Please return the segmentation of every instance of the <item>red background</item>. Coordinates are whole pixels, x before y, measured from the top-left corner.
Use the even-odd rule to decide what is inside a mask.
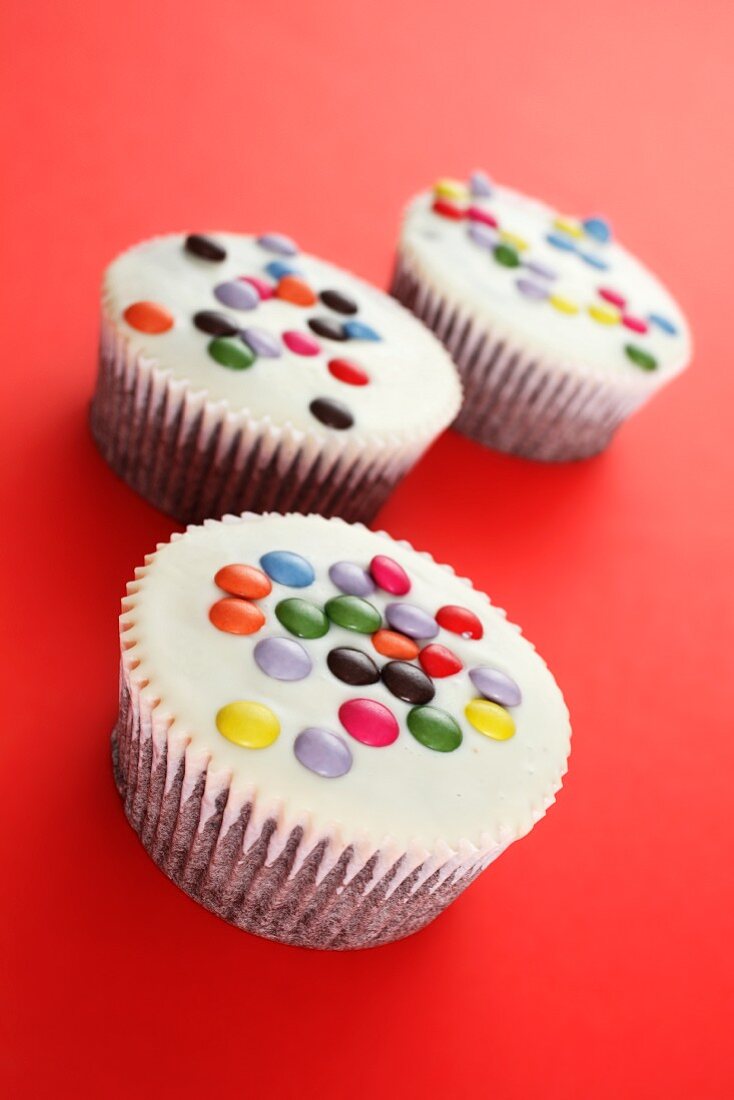
[[[617,0],[616,4],[409,0],[303,3],[17,1],[4,4],[1,228],[4,331],[3,480],[10,493],[5,530],[2,773],[4,928],[4,1077],[13,1096],[226,1095],[550,1098],[725,1097],[734,1091],[731,1026],[734,973],[732,945],[733,606],[732,405],[732,8],[725,0]],[[556,807],[429,930],[374,952],[332,955],[287,948],[237,932],[188,900],[156,870],[124,820],[109,770],[108,735],[115,716],[118,603],[133,568],[173,526],[114,477],[95,452],[85,423],[94,376],[98,285],[103,266],[122,248],[156,231],[282,228],[311,249],[385,284],[402,202],[440,174],[464,174],[476,165],[568,211],[607,211],[622,238],[664,275],[690,315],[696,338],[695,366],[626,426],[607,455],[556,469],[495,455],[449,433],[398,490],[378,522],[474,578],[535,641],[565,690],[576,730],[570,775]]]

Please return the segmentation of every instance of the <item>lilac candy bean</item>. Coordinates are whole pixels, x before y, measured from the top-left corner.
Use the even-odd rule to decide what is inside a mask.
[[[247,328],[241,332],[242,338],[256,355],[267,358],[276,358],[282,356],[282,349],[279,339],[274,335],[266,330],[259,328]]]
[[[329,570],[329,577],[334,585],[346,594],[362,597],[368,596],[374,592],[375,585],[372,579],[364,568],[355,563],[346,561],[340,561],[332,565]]]
[[[435,619],[421,608],[413,604],[402,602],[397,602],[386,605],[385,614],[389,625],[395,630],[412,638],[421,639],[429,639],[434,637],[439,633],[439,628]]]
[[[516,286],[520,293],[527,298],[538,301],[548,298],[548,292],[546,288],[538,283],[528,279],[521,277],[516,280]]]
[[[305,679],[313,669],[311,659],[303,646],[295,640],[281,637],[268,637],[257,643],[253,654],[258,667],[268,676],[274,679],[284,681],[293,681]]]
[[[469,237],[478,245],[492,251],[499,241],[499,236],[497,232],[490,227],[479,222],[473,221],[469,223],[468,232]]]
[[[476,170],[470,174],[469,185],[472,197],[485,198],[491,197],[493,190],[488,176],[482,170]]]
[[[504,706],[516,706],[520,704],[522,695],[519,687],[511,677],[497,669],[486,666],[479,666],[469,670],[469,676],[476,690],[484,697]]]
[[[557,279],[557,273],[554,269],[538,261],[533,260],[529,260],[524,263],[526,271],[541,278],[551,281]]]
[[[220,303],[230,308],[238,310],[253,310],[260,304],[260,298],[255,288],[249,284],[239,280],[231,280],[217,285],[214,289],[214,295]]]
[[[276,233],[261,234],[257,239],[257,243],[266,250],[282,256],[292,256],[297,254],[298,248],[294,241],[290,238],[282,234]]]
[[[320,727],[308,727],[300,732],[294,741],[294,754],[301,764],[316,774],[328,778],[335,778],[346,774],[352,767],[352,753],[344,739],[330,730]]]

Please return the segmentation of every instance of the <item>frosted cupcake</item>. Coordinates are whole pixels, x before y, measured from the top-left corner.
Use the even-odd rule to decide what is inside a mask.
[[[332,949],[367,947],[402,938],[429,923],[515,840],[525,835],[553,801],[565,771],[571,730],[561,693],[541,657],[488,599],[445,567],[380,533],[315,516],[243,516],[190,528],[150,556],[129,587],[121,622],[122,663],[120,717],[112,739],[115,774],[128,818],[157,865],[192,898],[242,929],[291,944]]]
[[[547,205],[492,183],[479,171],[466,182],[445,179],[411,202],[404,217],[392,294],[415,313],[445,344],[461,372],[465,402],[454,427],[487,446],[541,460],[581,459],[603,450],[626,417],[687,366],[691,353],[689,330],[679,307],[657,278],[613,239],[609,223],[601,217],[578,218],[562,215]]]
[[[91,419],[93,433],[102,454],[119,475],[147,499],[183,523],[247,509],[313,512],[369,520],[405,473],[456,414],[462,397],[456,372],[445,350],[412,316],[384,294],[341,269],[298,251],[292,240],[276,233],[257,237],[220,233],[210,236],[173,234],[148,241],[119,256],[106,271],[103,288],[100,368]]]

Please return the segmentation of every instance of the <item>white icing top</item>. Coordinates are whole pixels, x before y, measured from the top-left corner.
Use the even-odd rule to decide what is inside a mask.
[[[465,210],[472,206],[493,215],[498,227],[479,228],[482,244],[471,237],[470,228],[480,224],[466,217],[456,221],[433,211],[434,192],[418,195],[406,210],[401,241],[402,249],[424,277],[439,293],[460,303],[497,332],[581,372],[607,376],[613,371],[616,380],[651,388],[685,368],[691,356],[691,342],[687,323],[677,303],[658,279],[616,241],[598,242],[580,220],[560,215],[548,205],[492,183],[489,197],[462,196],[445,200]],[[501,244],[503,232],[511,235],[505,243],[517,245],[522,265],[508,268],[494,258],[492,238]],[[632,345],[655,358],[656,370],[640,369],[625,352],[625,345]],[[588,307],[602,307],[618,317],[610,324],[592,317]],[[604,288],[623,298],[626,304],[620,310],[598,293]],[[551,304],[551,294],[579,309],[571,315]],[[648,331],[638,332],[621,322],[623,315],[644,323]],[[527,265],[538,263],[557,276],[551,279],[536,273]],[[649,318],[651,314],[671,323],[674,335]],[[548,236],[559,238],[566,248],[553,246]],[[602,271],[588,260],[605,266]],[[524,291],[517,286],[524,279]]]
[[[529,642],[482,593],[425,554],[366,528],[320,517],[273,514],[209,521],[159,547],[130,587],[121,622],[125,665],[148,701],[160,700],[156,715],[174,718],[173,727],[211,760],[211,767],[231,772],[234,789],[245,793],[254,787],[259,799],[276,806],[279,819],[308,822],[317,830],[342,832],[343,837],[392,838],[399,844],[460,846],[466,840],[484,849],[501,847],[527,832],[553,801],[566,768],[570,734],[568,712],[552,675]],[[434,751],[415,739],[405,723],[412,706],[395,697],[382,682],[356,688],[334,677],[326,663],[328,652],[338,646],[358,648],[382,667],[390,660],[376,652],[370,637],[332,624],[323,638],[300,641],[314,663],[308,678],[289,683],[270,678],[255,664],[253,649],[264,637],[292,637],[275,616],[275,607],[283,598],[300,597],[321,606],[340,593],[329,577],[329,566],[344,559],[368,567],[375,554],[386,554],[403,566],[413,586],[406,596],[394,596],[378,589],[366,599],[383,613],[387,604],[406,600],[433,615],[444,605],[458,605],[476,613],[485,629],[483,639],[471,640],[444,629],[431,641],[448,647],[464,663],[462,672],[434,681],[435,696],[430,705],[450,713],[460,725],[464,740],[453,752]],[[308,559],[316,574],[310,587],[296,589],[273,581],[272,593],[257,602],[267,619],[256,635],[240,636],[223,632],[210,623],[209,610],[224,595],[212,579],[221,567],[234,563],[258,565],[262,555],[273,550],[292,550]],[[502,742],[483,735],[466,719],[465,706],[478,695],[467,670],[488,665],[511,676],[522,692],[521,704],[508,708],[517,727],[514,736]],[[221,707],[241,699],[269,706],[280,722],[280,736],[266,748],[246,749],[219,734],[215,718]],[[354,757],[350,772],[328,779],[309,771],[293,754],[297,734],[311,725],[324,727],[341,735]],[[337,712],[344,702],[358,698],[376,700],[388,707],[399,722],[399,737],[386,747],[372,747],[356,740],[342,726]]]
[[[215,401],[225,401],[232,410],[322,436],[336,431],[320,422],[308,409],[313,399],[333,399],[348,407],[355,423],[339,436],[400,437],[433,436],[450,423],[459,409],[461,393],[456,371],[442,346],[414,317],[385,294],[343,270],[304,253],[284,257],[259,245],[256,237],[220,232],[208,235],[227,250],[222,262],[211,262],[185,250],[183,233],[148,240],[119,256],[107,269],[103,289],[104,309],[137,352]],[[273,297],[248,310],[230,309],[215,298],[214,287],[242,276],[255,276],[275,287],[278,279],[266,274],[265,266],[276,261],[299,270],[315,294],[334,289],[350,296],[360,308],[354,316],[342,316],[319,301],[307,308]],[[235,371],[217,363],[206,350],[214,337],[194,326],[193,315],[200,311],[214,311],[231,319],[241,329],[258,328],[278,338],[281,354],[276,358],[259,356],[250,368]],[[124,311],[135,302],[155,302],[174,315],[174,327],[157,335],[139,331],[124,320]],[[342,343],[312,334],[306,322],[315,316],[337,322],[361,321],[377,332],[381,340],[350,339]],[[348,359],[364,369],[370,378],[367,385],[349,385],[333,376],[326,367],[330,359]],[[289,330],[305,334],[319,343],[321,352],[313,356],[296,355],[281,343],[281,335]]]

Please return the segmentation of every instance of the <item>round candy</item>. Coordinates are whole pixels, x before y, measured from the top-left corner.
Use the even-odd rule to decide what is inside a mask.
[[[479,666],[469,670],[469,676],[475,688],[482,696],[506,707],[520,705],[522,697],[520,688],[512,678],[500,670],[486,666]]]
[[[469,186],[472,196],[479,198],[487,198],[492,196],[492,188],[491,183],[487,175],[482,170],[476,170],[471,173],[469,181]]]
[[[300,732],[294,742],[293,750],[296,757],[303,766],[318,775],[327,778],[335,778],[345,775],[351,768],[353,759],[351,751],[344,739],[337,734],[322,727],[308,727]]]
[[[622,318],[622,324],[630,330],[640,334],[644,334],[648,332],[648,325],[644,320],[625,314]]]
[[[349,339],[357,339],[375,342],[382,340],[380,335],[371,327],[359,321],[353,320],[344,323],[344,331]]]
[[[596,321],[601,324],[610,325],[617,324],[620,319],[620,315],[619,310],[613,307],[594,304],[588,307],[589,315]]]
[[[264,268],[265,272],[277,281],[289,275],[303,278],[303,273],[300,269],[293,265],[282,261],[270,261]],[[275,295],[275,287],[271,291],[271,296]]]
[[[438,179],[433,189],[435,195],[442,198],[461,200],[467,198],[467,186],[461,181],[449,178]]]
[[[546,237],[546,241],[552,246],[560,250],[572,252],[576,250],[575,242],[573,238],[565,234],[557,233],[549,233]]]
[[[315,293],[303,279],[293,275],[285,275],[279,282],[275,290],[275,297],[301,307],[307,307],[313,305],[317,301]]]
[[[280,723],[271,709],[263,704],[253,701],[239,700],[227,704],[218,711],[215,721],[219,733],[228,740],[242,747],[258,749],[267,747],[276,740],[280,732]]]
[[[164,307],[157,303],[149,301],[140,301],[132,304],[124,311],[123,317],[127,324],[138,331],[148,334],[161,334],[171,329],[174,324],[173,315]]]
[[[325,606],[325,612],[329,619],[336,624],[346,629],[360,633],[371,634],[379,629],[382,623],[380,612],[371,604],[358,596],[344,595],[329,599]]]
[[[411,582],[403,567],[393,559],[385,555],[375,555],[370,564],[370,572],[374,580],[379,587],[390,594],[400,596],[407,594],[411,588]]]
[[[289,350],[296,354],[304,356],[313,356],[319,354],[320,350],[320,346],[314,338],[309,334],[296,331],[285,331],[282,336],[283,341]]]
[[[279,255],[288,256],[292,256],[297,254],[298,248],[294,241],[285,235],[277,233],[269,233],[261,235],[257,239],[257,243],[266,250]]]
[[[576,222],[563,217],[559,217],[554,220],[553,225],[562,232],[577,238],[582,238],[584,233],[583,228]]]
[[[667,318],[658,314],[652,313],[648,315],[648,321],[667,335],[674,336],[678,334],[678,329],[676,325]]]
[[[238,327],[224,314],[209,310],[197,312],[193,318],[193,322],[197,329],[211,335],[218,336],[235,336],[238,332]]]
[[[479,207],[472,206],[467,209],[467,216],[470,221],[477,222],[496,229],[498,226],[498,220],[493,214]]]
[[[525,260],[524,265],[525,269],[532,274],[547,280],[552,281],[557,278],[557,272],[549,266],[538,261],[532,260]]]
[[[386,617],[390,626],[396,630],[413,638],[422,639],[429,639],[435,637],[439,628],[436,620],[421,608],[409,603],[398,602],[388,604],[386,608]]]
[[[364,568],[356,563],[345,561],[340,561],[332,565],[329,570],[329,576],[333,584],[343,592],[348,595],[363,597],[374,593],[375,587],[373,580]]]
[[[405,635],[395,631],[385,629],[381,629],[373,634],[371,641],[376,651],[384,656],[397,659],[411,660],[418,656],[419,648],[415,641]]]
[[[548,297],[548,291],[546,287],[539,283],[523,277],[516,279],[516,286],[519,292],[525,297],[531,300],[539,301],[544,300]]]
[[[376,664],[368,655],[357,649],[346,647],[339,647],[330,651],[327,657],[327,663],[330,670],[338,679],[352,686],[364,686],[379,682],[380,674]]]
[[[249,635],[257,632],[263,625],[265,621],[265,615],[259,607],[245,599],[237,597],[225,597],[214,603],[209,610],[209,619],[215,627],[223,632],[240,635]]]
[[[358,312],[358,308],[357,303],[350,297],[342,292],[328,289],[320,293],[321,301],[329,308],[339,313],[346,315],[352,315]]]
[[[276,605],[275,614],[280,623],[291,633],[300,638],[313,639],[322,637],[329,631],[329,622],[325,614],[316,604],[301,598],[293,597],[281,601]]]
[[[484,631],[481,622],[473,612],[466,608],[456,605],[445,605],[436,613],[436,620],[442,628],[468,639],[482,639]]]
[[[515,248],[510,245],[505,243],[501,243],[496,246],[493,253],[495,260],[503,266],[510,268],[516,267],[520,265],[520,259],[518,253]]]
[[[263,328],[247,328],[241,332],[241,337],[256,355],[265,358],[276,358],[281,356],[282,350],[278,337]]]
[[[429,644],[420,651],[419,657],[420,663],[427,674],[433,678],[444,678],[458,673],[463,667],[461,660],[448,648],[440,644]]]
[[[627,356],[634,364],[644,370],[651,371],[657,368],[657,361],[651,354],[635,345],[631,344],[627,344],[624,349]]]
[[[213,291],[214,295],[221,304],[230,308],[238,310],[252,310],[259,305],[260,297],[255,288],[239,279],[235,279],[218,284]]]
[[[551,305],[558,311],[565,314],[572,315],[579,312],[579,307],[574,303],[558,294],[553,294],[549,300]]]
[[[185,244],[186,251],[200,258],[213,262],[220,262],[224,260],[227,254],[224,248],[211,238],[198,234],[191,234],[186,237]]]
[[[580,251],[579,255],[583,261],[592,267],[598,270],[607,270],[609,265],[603,258],[593,253],[581,253]]]
[[[599,296],[622,311],[626,304],[626,300],[623,295],[612,289],[605,287],[599,287],[598,292]]]
[[[462,732],[456,720],[448,713],[442,709],[430,706],[416,706],[408,713],[407,720],[408,729],[416,740],[426,747],[436,751],[447,752],[455,750],[462,743]]]
[[[358,386],[368,385],[369,381],[369,376],[365,370],[350,360],[342,359],[331,359],[328,364],[328,369],[331,374],[340,381],[346,384]]]
[[[346,730],[353,738],[363,744],[374,747],[383,747],[391,744],[398,738],[399,730],[397,721],[388,707],[374,700],[368,699],[354,699],[346,702],[339,708],[339,719]]]
[[[255,356],[249,348],[229,338],[223,337],[218,337],[209,342],[207,349],[210,356],[220,365],[233,370],[243,370],[249,368],[255,361]]]
[[[291,587],[300,588],[307,587],[315,581],[315,572],[309,561],[300,555],[291,551],[283,550],[275,550],[266,553],[260,559],[260,564],[270,578],[278,583]]]
[[[381,673],[383,682],[390,692],[398,698],[411,704],[424,704],[430,702],[435,694],[435,688],[427,675],[415,665],[400,661],[391,661],[384,666]]]
[[[594,216],[583,220],[582,225],[586,233],[595,240],[601,243],[607,243],[611,240],[612,236],[611,226],[607,220],[598,216]]]
[[[268,595],[272,589],[271,581],[261,570],[251,565],[235,563],[227,565],[219,569],[214,578],[215,584],[229,594],[249,599],[259,599]]]
[[[272,298],[274,294],[274,288],[264,280],[253,276],[241,276],[240,280],[249,285],[255,290],[259,298],[264,301]]]
[[[440,216],[453,220],[461,220],[464,216],[464,210],[451,201],[439,198],[434,200],[432,207],[433,212]]]
[[[472,222],[468,228],[468,235],[477,245],[490,251],[494,250],[498,243],[498,233],[487,226],[477,222]]]
[[[298,681],[307,677],[312,669],[312,661],[303,646],[295,640],[281,637],[263,638],[255,647],[253,654],[256,664],[267,676],[280,681]]]
[[[500,230],[500,238],[507,244],[514,248],[519,252],[527,250],[529,245],[526,239],[514,233],[504,230]]]
[[[353,426],[355,420],[348,408],[340,402],[330,398],[316,398],[310,403],[309,408],[314,417],[326,426],[338,430],[345,430]]]
[[[507,740],[515,734],[515,724],[513,718],[503,707],[496,703],[483,698],[479,698],[471,701],[465,708],[465,715],[470,724],[481,733],[494,740]]]
[[[334,319],[328,318],[315,317],[308,320],[308,325],[315,334],[324,338],[339,342],[346,341],[348,337],[342,324]]]

